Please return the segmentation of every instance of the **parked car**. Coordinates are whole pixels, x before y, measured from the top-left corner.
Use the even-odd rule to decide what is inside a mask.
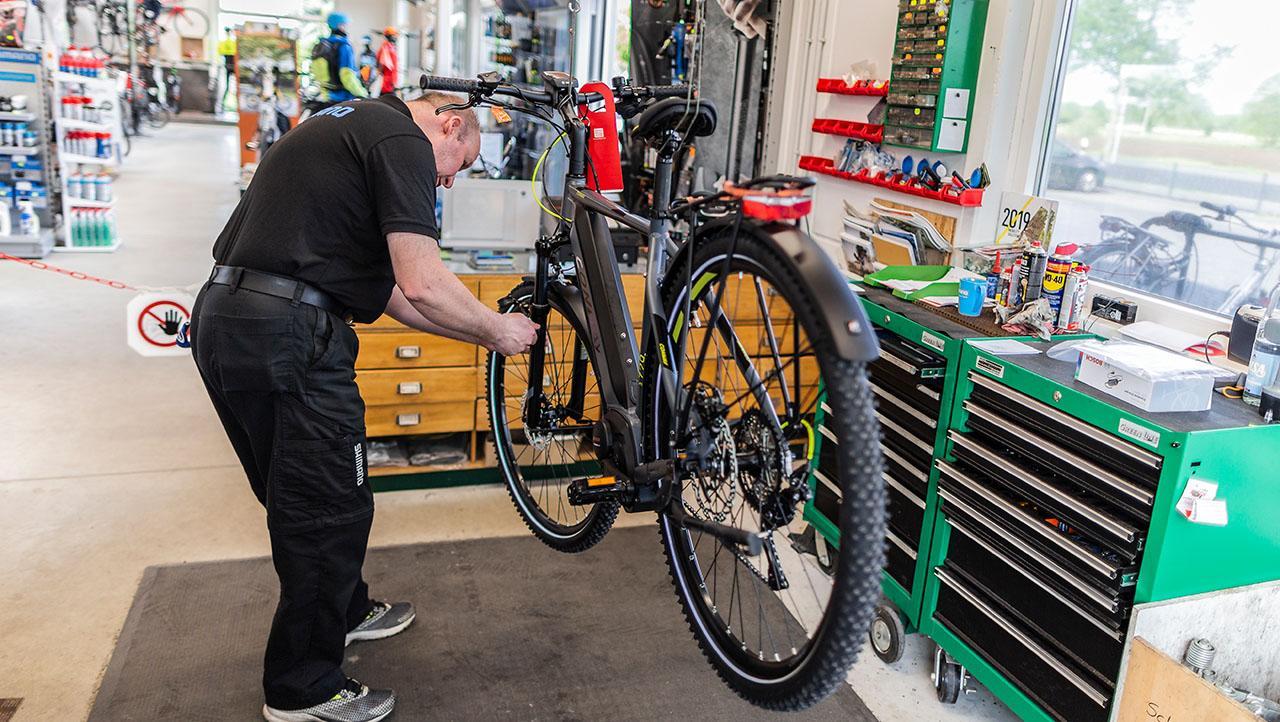
[[[1049,188],[1073,190],[1089,193],[1094,192],[1103,187],[1106,175],[1105,167],[1102,162],[1083,153],[1058,140],[1054,140],[1052,145],[1048,178]]]

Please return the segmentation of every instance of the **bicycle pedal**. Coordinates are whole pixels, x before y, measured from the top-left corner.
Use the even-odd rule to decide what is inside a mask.
[[[570,482],[567,488],[567,497],[571,505],[583,506],[610,501],[619,502],[633,491],[630,483],[625,480],[621,481],[612,475],[590,478],[576,479]]]

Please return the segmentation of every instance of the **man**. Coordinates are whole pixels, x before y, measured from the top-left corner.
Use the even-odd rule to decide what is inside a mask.
[[[394,94],[398,80],[398,51],[397,44],[398,32],[395,27],[387,26],[383,32],[384,40],[377,53],[377,67],[381,79],[379,95],[385,95]]]
[[[330,105],[358,98],[368,97],[368,93],[361,81],[353,49],[347,35],[348,18],[342,13],[331,13],[326,20],[331,32],[330,36],[318,41],[312,51],[311,73],[323,95],[323,100]]]
[[[276,722],[313,721],[373,722],[388,715],[396,700],[391,690],[372,690],[342,674],[343,648],[350,641],[383,638],[402,631],[415,617],[411,604],[371,602],[361,573],[373,512],[373,498],[366,480],[364,406],[353,377],[358,339],[345,319],[371,323],[384,313],[415,329],[476,343],[505,355],[521,354],[536,338],[536,326],[521,314],[499,314],[483,306],[441,262],[435,213],[436,186],[450,187],[456,174],[476,161],[481,140],[473,111],[437,113],[437,108],[458,98],[434,92],[407,104],[394,96],[339,104],[320,112],[283,136],[262,160],[249,187],[214,245],[215,271],[196,301],[193,317],[193,355],[211,399],[257,498],[264,506],[280,593],[264,660],[265,719]]]
[[[226,107],[226,97],[236,73],[236,61],[237,47],[234,33],[230,27],[224,27],[225,36],[217,45],[218,52],[223,61],[224,73],[224,82],[218,110],[225,111]]]

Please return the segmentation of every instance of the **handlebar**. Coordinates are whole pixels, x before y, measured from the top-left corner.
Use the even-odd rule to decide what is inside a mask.
[[[497,80],[495,76],[481,76],[480,80],[427,75],[422,75],[420,82],[421,89],[467,94],[473,98],[473,103],[484,97],[501,96],[523,100],[534,104],[552,106],[557,102],[555,94],[545,91],[517,87]],[[677,97],[688,97],[691,91],[688,85],[631,86],[624,78],[615,78],[613,82],[615,98],[620,106],[637,101]],[[594,93],[576,93],[576,105],[601,101],[602,95]]]
[[[1238,214],[1238,210],[1233,206],[1219,206],[1209,202],[1202,202],[1198,205],[1203,208],[1212,212],[1220,216],[1235,216]]]

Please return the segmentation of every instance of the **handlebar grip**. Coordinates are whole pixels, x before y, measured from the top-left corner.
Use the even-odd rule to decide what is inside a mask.
[[[420,81],[420,88],[424,90],[435,90],[468,94],[479,89],[481,84],[474,80],[429,75],[423,74]]]
[[[690,92],[690,86],[686,85],[657,85],[648,87],[652,98],[657,99],[677,97],[688,97]]]
[[[1203,201],[1199,205],[1203,208],[1210,211],[1217,213],[1221,213],[1224,209],[1212,203]]]

